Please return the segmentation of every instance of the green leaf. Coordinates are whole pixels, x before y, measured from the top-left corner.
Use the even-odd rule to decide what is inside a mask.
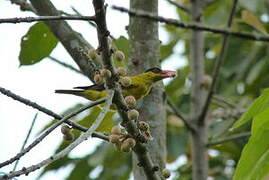
[[[240,159],[235,172],[234,179],[235,180],[261,180],[269,174],[269,161],[268,163],[269,155],[269,143],[268,139],[269,135],[269,108],[266,109],[266,110],[254,117],[253,121],[252,130],[252,135],[249,140],[249,141],[244,148]]]
[[[27,34],[22,37],[21,42],[21,50],[19,55],[20,65],[31,65],[36,63],[40,61],[44,58],[48,56],[56,46],[58,41],[56,37],[52,34],[48,27],[42,22],[38,22],[32,26],[31,27],[27,33]]]
[[[74,168],[71,172],[68,178],[66,179],[68,180],[72,180],[76,179],[83,180],[90,180],[89,177],[90,172],[95,168],[91,166],[90,166],[88,162],[88,157],[84,157],[86,158],[82,158],[78,160],[77,161]]]
[[[238,121],[234,124],[232,128],[237,128],[242,125],[251,120],[253,117],[262,112],[267,108],[269,107],[269,88],[265,89],[260,97],[258,97],[250,107],[247,112],[244,113]]]
[[[89,114],[79,121],[77,122],[80,124],[86,127],[92,126],[91,125],[96,119],[100,113],[101,111],[101,107],[97,106],[95,106],[90,112]],[[115,111],[109,111],[105,116],[97,130],[97,131],[102,132],[110,133],[108,132],[110,132],[113,125],[113,121],[112,118],[115,113]]]

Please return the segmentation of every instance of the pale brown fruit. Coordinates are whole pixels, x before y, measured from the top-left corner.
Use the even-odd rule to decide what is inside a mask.
[[[125,140],[121,145],[120,150],[124,152],[130,152],[131,148],[129,144],[127,143],[125,143]]]
[[[130,120],[134,120],[138,119],[139,115],[139,112],[137,110],[133,109],[131,111],[130,109],[127,113],[128,117]]]
[[[167,179],[168,178],[171,176],[171,172],[167,169],[163,169],[162,172],[163,177]]]
[[[130,107],[134,107],[136,104],[136,99],[132,96],[126,96],[125,99],[126,104]]]
[[[110,78],[111,76],[112,75],[110,70],[106,69],[102,69],[100,72],[100,75],[103,77]]]
[[[118,50],[114,53],[114,55],[115,59],[119,61],[121,61],[125,59],[125,56],[123,52]]]
[[[138,124],[138,128],[142,131],[148,131],[149,129],[149,124],[147,122],[143,121],[139,121]]]
[[[116,144],[114,143],[118,143],[120,138],[120,136],[116,134],[112,134],[109,139],[110,142]]]
[[[62,126],[61,127],[61,133],[64,134],[70,133],[71,129],[68,125],[64,125]]]
[[[103,83],[103,78],[100,74],[96,74],[94,77],[94,82],[97,84],[99,84]]]
[[[119,135],[122,134],[121,128],[118,126],[113,126],[111,130],[111,134]]]
[[[90,58],[94,60],[96,59],[98,55],[97,54],[96,50],[94,49],[90,49],[90,51],[89,49],[87,53]]]
[[[126,68],[120,67],[116,69],[116,72],[121,76],[126,76],[127,75],[127,71]]]
[[[208,75],[204,75],[202,78],[202,85],[207,88],[211,85],[212,81],[212,77]]]
[[[119,81],[122,86],[125,87],[129,87],[131,84],[131,79],[128,77],[121,77]]]
[[[131,138],[126,138],[128,139],[124,140],[125,141],[123,142],[128,144],[130,148],[133,148],[136,144],[136,143],[135,139]]]

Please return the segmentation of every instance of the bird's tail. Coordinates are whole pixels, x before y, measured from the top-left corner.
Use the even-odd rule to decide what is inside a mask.
[[[82,90],[55,90],[55,93],[66,94],[80,95],[82,95],[80,94],[84,91]]]

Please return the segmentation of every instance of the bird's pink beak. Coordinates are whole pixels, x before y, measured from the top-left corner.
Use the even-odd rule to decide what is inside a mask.
[[[168,78],[175,78],[177,76],[177,72],[175,71],[168,70],[164,70],[160,72],[161,76],[163,79]]]

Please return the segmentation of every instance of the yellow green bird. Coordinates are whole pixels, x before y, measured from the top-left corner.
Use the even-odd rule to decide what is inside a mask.
[[[126,87],[122,86],[122,93],[124,97],[127,96],[133,96],[137,100],[144,97],[145,96],[149,93],[154,83],[166,78],[174,77],[177,75],[175,71],[166,70],[162,70],[159,68],[155,67],[147,70],[143,73],[137,75],[131,76],[129,76],[131,82],[130,86]],[[95,85],[87,86],[75,87],[74,90],[57,90],[54,92],[58,93],[67,94],[72,94],[78,96],[80,96],[92,101],[95,101],[106,96],[106,92],[104,84],[93,84]]]

